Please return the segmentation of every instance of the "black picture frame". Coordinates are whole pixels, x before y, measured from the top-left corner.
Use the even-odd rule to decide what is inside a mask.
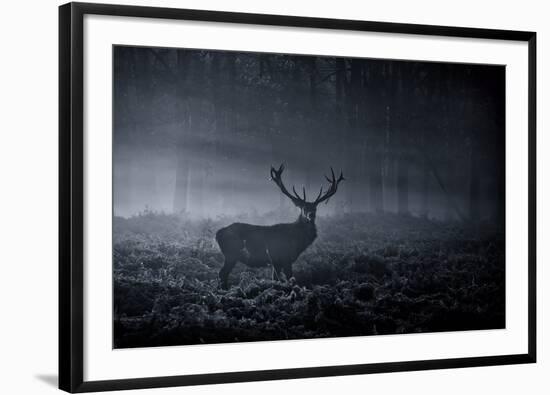
[[[84,392],[256,381],[392,372],[530,363],[536,362],[536,33],[532,32],[361,21],[212,11],[80,3],[69,3],[59,7],[59,388],[69,392]],[[83,320],[83,286],[84,180],[83,155],[84,149],[83,126],[83,17],[87,14],[249,24],[346,30],[484,39],[521,41],[528,43],[528,186],[528,227],[529,231],[528,280],[528,352],[523,354],[381,363],[377,363],[270,370],[139,378],[101,381],[84,381]]]

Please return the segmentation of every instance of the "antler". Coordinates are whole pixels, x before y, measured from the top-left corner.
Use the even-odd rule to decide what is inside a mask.
[[[300,197],[294,186],[292,187],[293,195],[287,190],[282,180],[282,174],[285,168],[282,163],[277,171],[272,165],[271,167],[270,174],[272,179],[280,189],[282,193],[292,200],[292,201],[296,206],[301,207],[308,202],[307,201],[305,187],[303,187],[303,197]],[[331,178],[325,175],[325,177],[330,184],[329,188],[323,195],[323,188],[321,187],[319,194],[312,204],[316,205],[324,201],[328,202],[329,199],[337,192],[338,184],[345,179],[341,170],[339,177],[337,179],[333,169],[331,166]]]
[[[306,203],[306,199],[305,186],[303,189],[303,198],[300,197],[293,186],[292,188],[294,195],[290,194],[284,185],[281,177],[285,167],[283,162],[277,171],[272,165],[270,172],[271,178],[279,188],[284,195],[291,199],[296,206],[301,207]]]
[[[316,205],[324,201],[328,202],[329,199],[337,192],[338,184],[345,179],[342,170],[337,180],[333,169],[331,166],[331,178],[325,175],[326,180],[331,184],[329,188],[323,196],[323,188],[321,187],[319,194],[314,202]]]

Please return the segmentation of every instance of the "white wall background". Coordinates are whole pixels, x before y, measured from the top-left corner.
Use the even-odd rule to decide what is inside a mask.
[[[32,394],[55,393],[57,385],[57,7],[61,3],[56,0],[7,1],[2,8],[1,22],[0,99],[0,237],[2,272],[0,286],[0,392],[7,394]],[[192,394],[224,393],[228,394],[331,393],[350,394],[455,394],[474,393],[515,394],[519,393],[544,394],[550,390],[550,349],[544,332],[550,322],[550,312],[547,306],[550,294],[544,287],[550,280],[545,264],[550,258],[547,246],[550,221],[550,211],[543,204],[550,199],[550,182],[545,173],[550,167],[550,137],[544,133],[550,117],[544,110],[550,103],[550,84],[546,70],[550,68],[550,26],[547,22],[548,11],[541,0],[503,1],[455,0],[451,1],[409,0],[390,0],[373,2],[348,0],[330,1],[280,0],[265,2],[250,0],[172,0],[128,1],[118,0],[117,3],[310,16],[538,31],[538,244],[538,272],[539,362],[534,365],[477,368],[240,384],[134,391],[125,393]]]

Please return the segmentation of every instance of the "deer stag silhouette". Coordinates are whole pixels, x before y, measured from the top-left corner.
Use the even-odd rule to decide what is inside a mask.
[[[225,258],[224,265],[219,273],[220,284],[225,290],[228,286],[228,276],[236,264],[240,262],[250,267],[259,267],[271,265],[279,279],[282,271],[289,280],[292,276],[292,265],[301,253],[315,240],[317,233],[315,221],[317,206],[322,202],[327,202],[336,193],[340,182],[344,180],[342,171],[337,179],[331,166],[331,177],[325,176],[330,185],[324,194],[322,186],[316,199],[312,202],[307,202],[305,187],[303,187],[303,197],[300,197],[293,186],[293,194],[289,193],[283,182],[281,177],[285,167],[282,163],[278,170],[272,167],[270,171],[271,179],[279,188],[300,210],[300,214],[297,220],[291,223],[282,223],[269,226],[262,226],[243,223],[234,223],[217,231],[216,240]]]

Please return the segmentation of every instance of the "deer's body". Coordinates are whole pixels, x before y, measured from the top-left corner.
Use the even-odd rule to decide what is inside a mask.
[[[285,223],[268,226],[263,226],[240,223],[234,223],[216,232],[216,239],[225,257],[225,263],[220,274],[220,278],[226,287],[227,277],[238,261],[250,267],[260,267],[271,265],[277,273],[284,272],[287,278],[292,277],[292,264],[307,247],[312,244],[317,235],[315,223],[304,221],[300,219],[292,223]]]
[[[323,201],[327,201],[336,192],[338,183],[344,179],[342,173],[337,180],[332,171],[332,179],[327,178],[331,185],[328,191],[323,196],[322,189],[314,202],[306,202],[305,189],[303,198],[299,197],[293,187],[294,196],[289,193],[282,182],[281,175],[284,169],[282,164],[278,171],[271,167],[271,178],[286,196],[290,198],[297,207],[301,209],[298,219],[292,223],[285,223],[268,226],[253,225],[244,223],[234,223],[216,232],[216,240],[225,258],[224,265],[219,274],[222,287],[227,288],[228,277],[234,266],[239,262],[251,267],[259,267],[271,265],[277,273],[283,272],[289,280],[292,276],[292,264],[307,247],[311,245],[317,236],[317,232],[315,223],[316,209],[318,204]]]

